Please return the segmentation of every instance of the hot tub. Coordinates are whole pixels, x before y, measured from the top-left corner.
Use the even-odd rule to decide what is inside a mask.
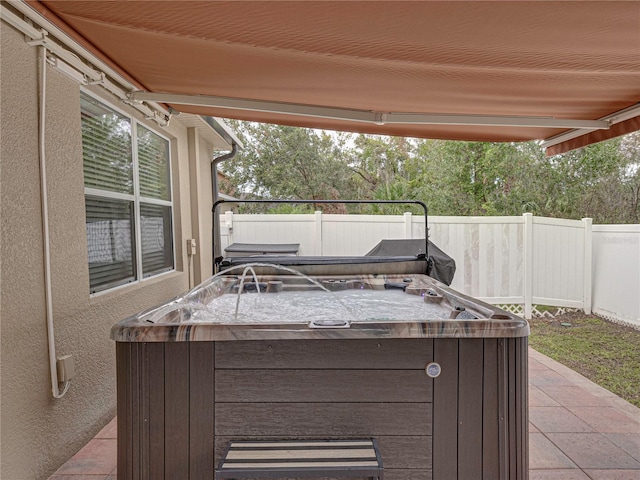
[[[524,479],[528,478],[527,389],[527,322],[511,314],[458,293],[424,274],[321,275],[310,279],[271,267],[256,266],[216,277],[179,298],[114,325],[111,336],[116,342],[118,386],[118,479],[210,479],[229,440],[377,438],[387,479]]]

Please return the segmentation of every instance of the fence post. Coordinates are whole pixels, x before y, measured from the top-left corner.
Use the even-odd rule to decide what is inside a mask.
[[[530,213],[523,214],[524,226],[524,233],[523,237],[524,243],[523,247],[524,253],[524,315],[525,319],[530,320],[532,317],[533,269],[533,215]]]
[[[322,225],[322,211],[315,211],[315,227],[314,250],[314,255],[319,256],[323,256],[323,248]]]
[[[592,304],[592,278],[593,260],[592,237],[592,218],[583,218],[582,220],[584,228],[584,282],[583,303],[583,307],[585,314],[591,314]]]
[[[412,213],[410,212],[405,212],[404,215],[405,230],[405,234],[404,238],[407,239],[411,239],[412,237]]]
[[[228,245],[226,246],[233,244],[233,211],[228,211],[226,212],[225,213],[225,225],[227,229],[227,231]]]

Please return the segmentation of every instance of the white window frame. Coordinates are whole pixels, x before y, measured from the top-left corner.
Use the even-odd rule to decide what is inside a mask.
[[[171,273],[176,271],[175,208],[173,186],[173,175],[171,145],[171,139],[151,126],[141,122],[132,115],[118,107],[91,91],[81,87],[80,94],[91,98],[100,103],[105,107],[128,119],[131,125],[131,140],[132,156],[133,194],[122,193],[88,187],[84,186],[84,195],[119,200],[134,201],[134,231],[136,267],[135,272],[135,279],[132,281],[102,288],[95,292],[90,293],[90,297],[98,296],[114,290],[141,283],[147,280]],[[167,206],[171,208],[171,225],[172,257],[173,267],[145,275],[143,271],[142,258],[142,240],[140,207],[141,203],[152,204],[162,206]],[[169,183],[170,201],[141,196],[140,192],[138,150],[138,125],[141,125],[167,142],[168,150]],[[84,156],[83,158],[83,170],[84,168]]]

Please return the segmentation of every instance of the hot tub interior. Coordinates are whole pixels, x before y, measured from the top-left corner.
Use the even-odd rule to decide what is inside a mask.
[[[340,275],[308,276],[290,268],[269,263],[250,263],[231,268],[216,275],[194,289],[166,304],[135,316],[129,320],[129,325],[246,325],[296,325],[309,328],[361,328],[365,325],[402,323],[447,324],[450,328],[463,326],[471,331],[476,323],[483,332],[490,326],[496,329],[525,328],[522,320],[497,308],[461,294],[424,274],[377,274],[352,276]]]

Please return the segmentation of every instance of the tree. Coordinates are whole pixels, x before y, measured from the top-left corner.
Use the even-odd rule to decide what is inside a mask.
[[[250,196],[265,199],[333,199],[348,198],[353,190],[352,174],[330,134],[309,129],[256,123],[233,122],[234,127],[241,137],[245,147],[234,161],[223,164],[222,168],[242,192]],[[345,212],[344,206],[336,205],[327,205],[324,210],[330,212]],[[314,208],[321,208],[318,204]]]
[[[557,215],[571,218],[592,217],[596,223],[638,223],[640,219],[640,134],[636,133],[593,145],[549,159],[556,173],[557,193],[552,209]]]
[[[246,145],[236,160],[222,165],[238,188],[248,195],[261,198],[310,199],[417,200],[427,203],[430,215],[520,215],[528,211],[536,215],[579,219],[588,216],[598,223],[640,223],[640,132],[556,156],[546,158],[539,142],[505,143],[422,140],[383,136],[330,133],[315,130],[240,122],[233,123]],[[365,206],[325,206],[325,211],[335,213],[348,212],[398,214],[407,211],[422,213],[418,207],[399,205],[385,206],[369,204]],[[276,210],[291,212],[309,211],[308,207],[280,207]]]
[[[410,189],[414,196],[422,198],[429,206],[432,214],[443,215],[517,215],[535,208],[537,200],[534,189],[529,187],[537,159],[543,155],[540,148],[530,144],[467,142],[427,140],[419,143],[416,155],[406,164],[406,173]]]
[[[617,221],[620,223],[632,223],[636,224],[640,223],[640,132],[635,132],[622,138],[620,145],[620,151],[624,161],[620,172],[622,178],[621,182],[623,194],[623,200],[627,214]]]

